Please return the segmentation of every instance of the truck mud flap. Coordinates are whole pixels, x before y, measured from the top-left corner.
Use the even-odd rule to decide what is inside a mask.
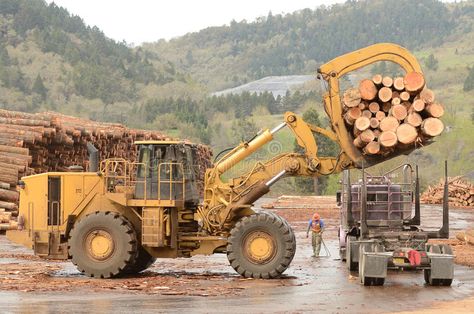
[[[434,279],[453,279],[454,277],[454,268],[453,257],[451,256],[432,256],[431,254],[430,258],[431,262],[431,278]]]
[[[363,276],[371,278],[386,278],[387,274],[387,268],[389,256],[383,254],[371,253],[363,253],[360,259],[359,264],[360,269],[359,271],[359,275],[363,274]]]

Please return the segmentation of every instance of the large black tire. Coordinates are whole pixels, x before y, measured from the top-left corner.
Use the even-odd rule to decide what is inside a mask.
[[[139,247],[138,249],[138,253],[137,258],[136,258],[134,263],[127,266],[126,271],[127,274],[136,274],[147,269],[155,262],[157,258],[150,255],[143,247]]]
[[[358,271],[358,262],[356,262],[352,261],[353,257],[353,253],[354,253],[351,249],[351,241],[355,240],[355,237],[349,236],[347,237],[346,246],[346,264],[349,271]]]
[[[118,213],[110,212],[96,212],[88,215],[76,223],[71,231],[68,243],[69,251],[72,261],[80,271],[91,277],[100,278],[106,278],[117,277],[126,274],[129,266],[134,264],[138,254],[137,241],[136,233],[131,223],[124,217]]]
[[[248,278],[278,278],[289,266],[295,254],[296,248],[296,242],[294,233],[292,229],[284,219],[273,213],[263,212],[260,212],[243,218],[237,222],[228,239],[227,252],[228,259],[232,267],[241,275]]]

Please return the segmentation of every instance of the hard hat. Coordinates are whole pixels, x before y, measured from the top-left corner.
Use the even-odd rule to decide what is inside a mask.
[[[320,215],[317,213],[316,212],[313,216],[313,220],[319,220],[320,219]]]

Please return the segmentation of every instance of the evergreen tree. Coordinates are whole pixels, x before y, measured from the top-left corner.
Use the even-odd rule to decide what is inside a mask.
[[[474,89],[474,66],[470,68],[468,68],[468,75],[465,80],[464,82],[463,89],[465,91],[470,91]]]
[[[425,66],[429,69],[435,71],[438,69],[438,61],[433,54],[430,54],[424,61]]]
[[[40,98],[44,101],[46,99],[48,90],[47,89],[44,85],[43,81],[40,75],[38,74],[36,78],[32,88],[32,92],[36,93],[42,97]]]

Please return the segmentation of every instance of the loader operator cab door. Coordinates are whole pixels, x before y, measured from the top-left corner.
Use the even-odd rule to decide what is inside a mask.
[[[197,190],[196,182],[198,167],[195,162],[196,158],[197,148],[193,145],[176,142],[164,142],[152,141],[139,145],[137,173],[136,178],[135,199],[184,200],[187,206],[196,206],[199,202],[199,196]]]

